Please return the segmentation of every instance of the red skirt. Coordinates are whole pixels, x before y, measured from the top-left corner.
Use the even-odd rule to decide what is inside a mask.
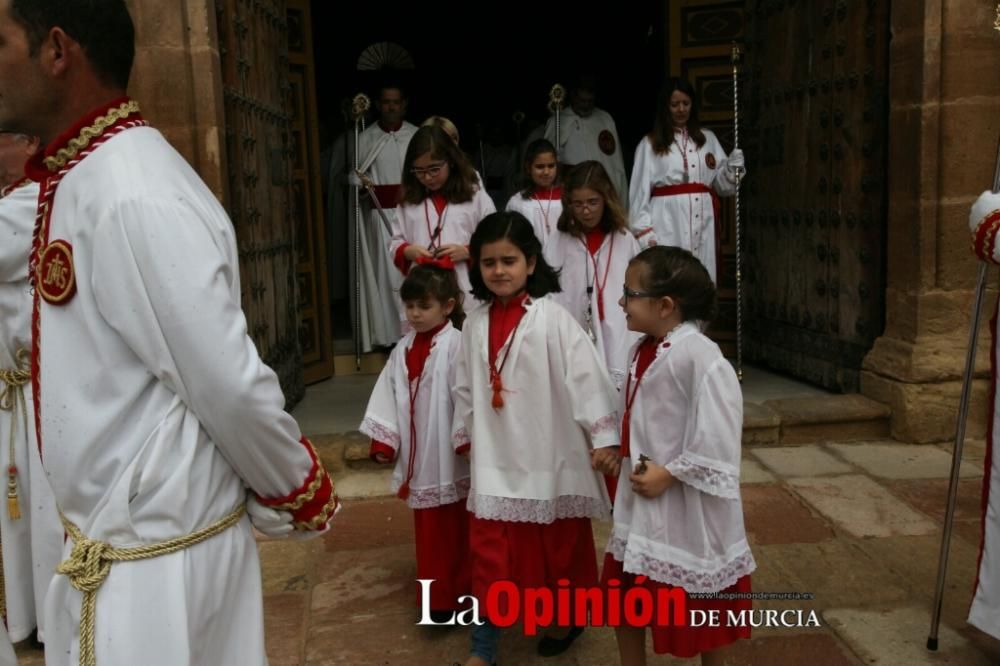
[[[723,620],[720,627],[664,626],[650,624],[654,650],[658,654],[668,653],[681,658],[689,658],[705,652],[720,648],[743,638],[750,638],[750,626],[726,627],[725,619],[727,612],[751,611],[753,602],[749,599],[722,599],[714,598],[704,599],[688,598],[686,604],[687,611],[696,610],[707,611],[718,610]],[[622,593],[636,585],[636,575],[624,572],[622,563],[608,553],[605,557],[602,574],[602,586],[612,579],[620,580]],[[725,593],[749,593],[751,589],[750,575],[744,575],[735,584],[721,591]],[[672,590],[674,586],[646,578],[641,585],[649,590],[655,597],[657,589]]]
[[[597,585],[598,575],[593,533],[590,518],[574,518],[560,519],[548,524],[497,521],[473,517],[470,530],[473,567],[472,581],[473,593],[481,602],[486,599],[490,585],[501,580],[511,581],[521,589],[528,587],[555,587],[560,579],[568,579],[571,587]]]
[[[468,595],[471,591],[470,584],[471,570],[469,552],[469,523],[471,515],[466,509],[466,499],[457,502],[429,509],[414,509],[417,579],[431,579],[435,581],[431,586],[430,609],[436,611],[453,611],[462,608],[457,601],[459,596]],[[421,605],[420,585],[417,589],[417,605]]]

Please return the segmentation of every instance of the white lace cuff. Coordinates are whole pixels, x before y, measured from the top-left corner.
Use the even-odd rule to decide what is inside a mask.
[[[477,518],[513,522],[526,522],[542,524],[549,524],[559,519],[568,518],[607,518],[609,511],[608,503],[602,499],[583,496],[561,496],[552,500],[543,500],[502,497],[470,493],[467,507]]]
[[[645,553],[628,549],[624,539],[613,536],[606,550],[617,560],[623,562],[623,569],[629,573],[645,575],[656,581],[680,587],[689,592],[718,592],[735,584],[738,579],[753,572],[756,568],[756,563],[749,548],[717,570],[711,571],[694,570],[655,558]]]
[[[384,423],[370,416],[366,416],[363,421],[359,429],[361,433],[377,441],[388,445],[398,451],[401,442],[399,434],[393,429]]]
[[[703,492],[727,499],[739,499],[739,476],[694,462],[683,455],[664,465],[667,470],[681,481]]]
[[[454,432],[451,437],[452,448],[456,450],[465,445],[470,444],[470,438],[466,428],[462,427]]]
[[[615,412],[612,413],[602,417],[595,422],[590,428],[590,438],[593,448],[598,448],[620,444],[618,431],[619,421],[619,415]]]
[[[470,481],[468,477],[456,480],[452,483],[428,488],[417,489],[411,488],[407,501],[407,506],[413,509],[423,509],[434,508],[454,503],[466,498],[469,493]],[[394,494],[398,491],[402,481],[394,479],[391,487]]]

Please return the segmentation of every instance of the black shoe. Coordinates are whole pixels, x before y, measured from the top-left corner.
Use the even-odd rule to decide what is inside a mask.
[[[570,631],[564,638],[558,639],[548,636],[544,636],[539,642],[537,646],[537,653],[543,657],[553,657],[564,653],[572,644],[584,631],[584,627],[573,627]]]

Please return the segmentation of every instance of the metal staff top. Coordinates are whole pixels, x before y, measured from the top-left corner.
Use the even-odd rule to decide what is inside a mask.
[[[550,88],[548,109],[555,115],[555,146],[557,153],[557,162],[559,158],[561,130],[560,127],[560,114],[565,102],[566,92],[565,88],[561,84],[557,83]]]

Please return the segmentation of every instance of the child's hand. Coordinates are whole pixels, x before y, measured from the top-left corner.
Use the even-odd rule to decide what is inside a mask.
[[[676,482],[675,477],[664,467],[649,461],[644,461],[645,471],[640,471],[639,464],[628,477],[633,491],[642,497],[651,498],[657,497]]]
[[[404,258],[411,262],[415,260],[416,258],[421,257],[433,258],[434,255],[425,247],[421,245],[411,244],[406,247],[403,252]]]
[[[592,464],[592,468],[606,475],[617,477],[620,471],[620,456],[618,447],[604,447],[591,451]]]
[[[435,256],[439,258],[446,256],[450,258],[455,263],[466,261],[469,259],[469,252],[465,246],[460,244],[444,244],[437,249]]]

